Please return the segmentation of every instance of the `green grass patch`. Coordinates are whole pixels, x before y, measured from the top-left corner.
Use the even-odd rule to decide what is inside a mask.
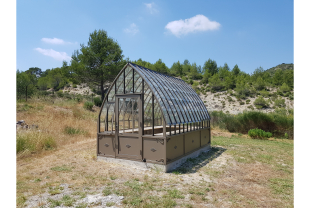
[[[72,170],[72,168],[66,165],[64,165],[60,166],[52,167],[51,170],[61,172],[71,172]]]
[[[115,202],[107,202],[106,205],[107,207],[111,207],[111,206],[115,205]]]
[[[294,186],[293,181],[292,179],[274,178],[270,178],[272,179],[269,179],[270,183],[270,187],[272,188],[274,194],[280,195],[284,195],[284,197],[289,196],[293,197],[293,190]]]
[[[171,189],[173,190],[168,190],[167,192],[169,197],[170,196],[171,198],[184,199],[184,195],[182,195],[182,194],[179,190],[175,189]]]
[[[73,127],[66,126],[64,130],[65,133],[70,135],[83,134],[87,133],[87,131],[77,128],[73,128]]]
[[[61,206],[62,202],[60,200],[56,200],[48,198],[50,199],[46,200],[50,203],[50,207],[53,208],[59,206]]]
[[[65,206],[69,206],[69,207],[73,206],[73,204],[75,201],[75,199],[68,195],[64,195],[62,198],[62,204]]]

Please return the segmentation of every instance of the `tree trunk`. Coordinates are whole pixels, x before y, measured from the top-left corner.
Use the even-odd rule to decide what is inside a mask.
[[[29,86],[26,86],[26,103],[27,101],[27,87]]]
[[[101,80],[101,87],[100,85],[101,89],[101,99],[103,102],[104,97],[104,93],[103,84],[103,80]]]

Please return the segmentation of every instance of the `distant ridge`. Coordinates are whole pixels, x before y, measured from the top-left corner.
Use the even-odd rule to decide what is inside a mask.
[[[293,63],[287,64],[284,63],[280,64],[276,66],[266,70],[267,71],[271,74],[274,74],[276,70],[276,69],[280,69],[284,71],[287,70],[294,70],[294,65]]]

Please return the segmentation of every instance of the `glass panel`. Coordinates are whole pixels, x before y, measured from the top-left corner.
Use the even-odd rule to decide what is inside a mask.
[[[135,81],[134,86],[134,92],[137,93],[141,93],[142,91],[142,77],[136,72],[134,72],[134,83]]]
[[[128,73],[132,72],[132,68],[129,66],[127,66],[125,70],[125,78],[128,74]]]
[[[128,69],[128,66],[125,71],[125,93],[133,93],[133,73],[131,68]]]
[[[118,120],[119,131],[121,134],[124,130],[124,116],[125,100],[126,99],[122,98],[117,99],[119,100],[119,108],[118,115],[119,119]]]
[[[144,125],[144,135],[151,135],[152,133],[152,95],[151,90],[150,90],[148,85],[146,84],[145,83],[144,90]]]
[[[105,128],[106,120],[107,110],[107,106],[108,106],[107,102],[105,102],[102,109],[100,116],[100,132],[102,132],[106,131]]]
[[[113,84],[111,90],[108,95],[108,101],[110,102],[113,101],[111,102],[115,101],[115,84]]]
[[[138,134],[139,132],[139,113],[138,104],[139,98],[119,98],[119,133],[134,133]]]
[[[160,107],[156,99],[154,99],[154,126],[162,126],[162,116],[160,111]]]
[[[114,109],[115,107],[115,103],[110,103],[112,104],[108,104],[108,127],[107,131],[115,132],[115,113]]]
[[[115,94],[123,94],[124,92],[124,73],[122,73],[118,78],[116,82],[116,91],[117,93]]]

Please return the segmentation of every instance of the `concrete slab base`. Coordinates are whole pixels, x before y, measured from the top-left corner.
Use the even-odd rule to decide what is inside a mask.
[[[193,158],[197,157],[203,152],[207,152],[211,149],[210,145],[204,147],[199,149],[194,152],[166,165],[160,164],[156,164],[139,161],[135,161],[117,158],[112,158],[100,156],[97,156],[97,160],[100,161],[110,162],[112,163],[129,166],[136,169],[146,170],[153,169],[160,172],[169,172],[177,168],[182,164],[189,158]]]

